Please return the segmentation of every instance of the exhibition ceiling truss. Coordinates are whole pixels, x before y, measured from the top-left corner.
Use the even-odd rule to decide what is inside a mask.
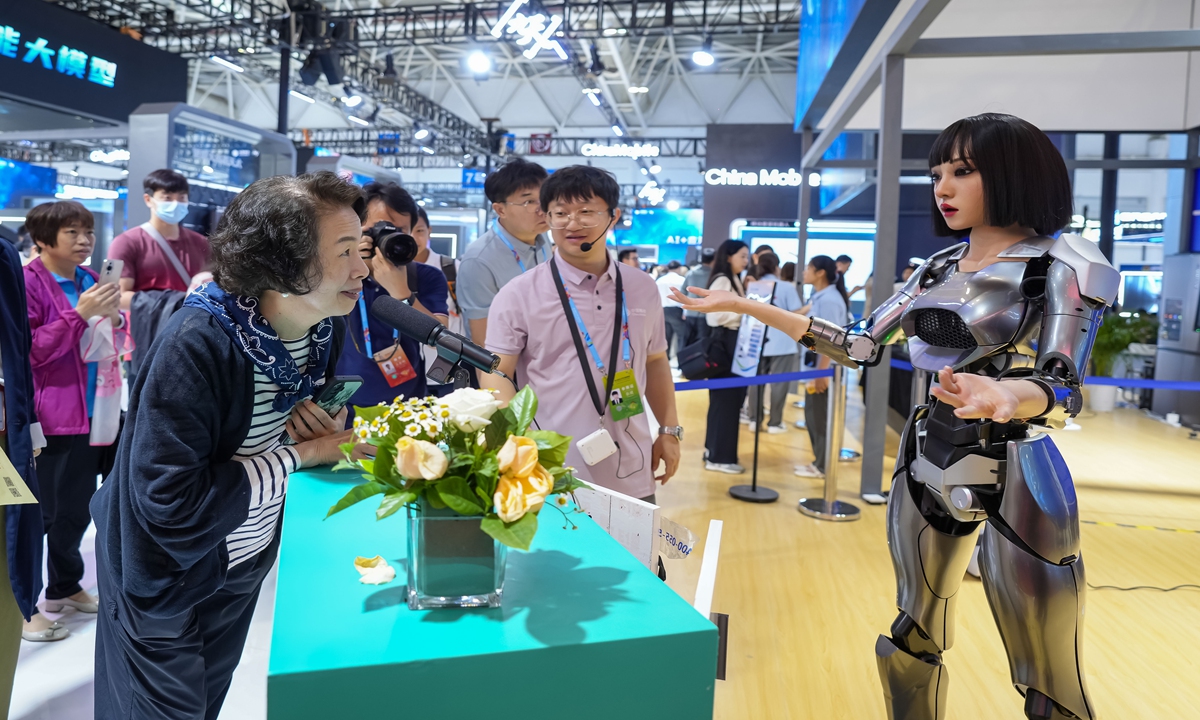
[[[193,59],[188,102],[264,128],[275,124],[280,49],[290,44],[292,88],[306,97],[292,100],[292,127],[349,128],[366,123],[381,130],[427,126],[436,133],[435,154],[448,157],[495,152],[495,141],[485,130],[489,118],[495,128],[515,128],[520,132],[597,132],[611,128],[615,137],[678,133],[678,128],[724,122],[789,122],[793,109],[800,1],[796,0],[538,1],[397,5],[389,8],[377,0],[290,0],[265,0],[50,0],[161,48]],[[328,76],[306,86],[298,81],[305,60],[323,54],[337,58],[344,84],[329,84]],[[467,64],[477,50],[488,54],[490,71],[477,75]],[[352,111],[339,102],[344,95],[362,95],[363,104]],[[713,65],[703,68],[692,60],[697,50],[711,53]],[[230,61],[246,71],[240,73],[210,58]]]

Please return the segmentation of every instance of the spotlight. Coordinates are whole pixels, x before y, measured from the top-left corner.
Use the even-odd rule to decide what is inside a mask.
[[[340,100],[348,107],[356,107],[363,102],[363,96],[356,94],[354,94],[347,97],[344,97]]]
[[[422,146],[421,151],[429,155],[435,155],[435,150],[428,146]]]
[[[307,57],[302,64],[299,73],[302,84],[310,86],[315,85],[321,77],[321,69],[317,53],[311,52]]]
[[[349,120],[354,123],[363,126],[369,126],[370,124],[366,119],[360,118],[356,116],[348,116]]]
[[[617,125],[613,125],[612,130],[617,137],[623,137],[624,133],[621,128]]]
[[[672,199],[667,201],[666,208],[670,211],[676,211],[680,209],[680,203],[676,200]]]
[[[413,127],[416,127],[413,136],[414,139],[419,141],[427,138],[430,136],[430,132],[428,129],[416,126]]]
[[[69,174],[74,177],[78,177],[79,176],[79,172],[78,171],[79,167],[77,164],[73,169],[69,171]]]
[[[223,58],[213,55],[215,56],[210,56],[209,60],[228,69],[238,73],[244,72],[244,68]]]
[[[210,166],[206,165],[201,169],[205,173],[212,174],[216,171]]]
[[[640,170],[643,175],[647,175],[649,173],[648,172],[647,168],[643,167],[644,168],[640,168]]]
[[[660,165],[656,164],[650,165],[649,172],[652,174],[656,174],[660,173],[662,169]]]
[[[309,96],[294,90],[290,90],[289,95],[306,102],[310,104],[315,104],[315,99]]]
[[[385,59],[385,68],[382,74],[377,81],[385,85],[392,85],[397,82],[398,76],[394,66],[394,61],[393,54],[389,52]]]
[[[585,90],[585,93],[593,105],[597,107],[601,107],[601,103],[599,98],[600,94],[598,90],[593,92],[590,88],[589,90]]]
[[[489,56],[481,50],[475,50],[468,55],[467,60],[468,68],[476,75],[486,75],[492,70],[492,62]]]
[[[712,43],[711,36],[705,40],[700,49],[693,52],[692,59],[693,63],[699,66],[706,67],[713,65],[715,61],[712,51]]]
[[[590,53],[591,61],[588,69],[588,73],[598,76],[604,73],[607,69],[601,60],[598,46],[593,42],[590,47]]]

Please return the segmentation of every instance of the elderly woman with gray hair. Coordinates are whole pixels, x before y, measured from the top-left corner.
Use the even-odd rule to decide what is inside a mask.
[[[363,203],[360,191],[328,171],[304,176],[265,178],[246,188],[230,205],[213,237],[214,281],[198,287],[166,325],[137,375],[114,471],[94,497],[91,508],[96,524],[100,614],[96,640],[96,718],[217,718],[241,654],[261,584],[277,555],[281,513],[289,473],[299,468],[334,463],[340,456],[345,410],[332,418],[309,400],[315,389],[333,377],[345,332],[344,317],[356,304],[367,270],[358,250]],[[280,444],[285,431],[297,444]]]

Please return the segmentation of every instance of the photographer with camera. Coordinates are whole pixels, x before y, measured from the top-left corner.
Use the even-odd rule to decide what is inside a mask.
[[[369,406],[392,401],[398,396],[419,397],[428,393],[421,345],[372,317],[369,311],[373,302],[382,295],[391,295],[447,325],[448,285],[440,269],[415,261],[420,248],[410,232],[418,208],[408,192],[394,183],[385,184],[372,183],[363,188],[368,206],[359,251],[372,275],[364,281],[362,296],[348,317],[347,341],[337,368],[337,376],[361,376],[363,384],[347,403],[351,409],[347,422],[352,422],[354,406]]]

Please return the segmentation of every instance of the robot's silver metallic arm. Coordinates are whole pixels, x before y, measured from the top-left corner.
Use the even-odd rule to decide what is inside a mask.
[[[864,320],[846,328],[819,318],[811,318],[810,330],[799,340],[805,346],[848,367],[878,364],[883,347],[902,339],[901,322],[906,309],[928,284],[934,274],[942,270],[948,261],[966,246],[962,243],[947,248],[932,256],[913,273],[901,289],[882,303]]]
[[[1077,235],[1063,234],[1048,251],[1052,259],[1046,277],[1044,314],[1033,375],[1026,378],[1040,385],[1047,395],[1047,411],[1030,422],[1061,428],[1066,419],[1077,415],[1082,408],[1081,386],[1088,367],[1090,354],[1104,309],[1115,300],[1120,281],[1120,273],[1111,266],[1095,244]]]

